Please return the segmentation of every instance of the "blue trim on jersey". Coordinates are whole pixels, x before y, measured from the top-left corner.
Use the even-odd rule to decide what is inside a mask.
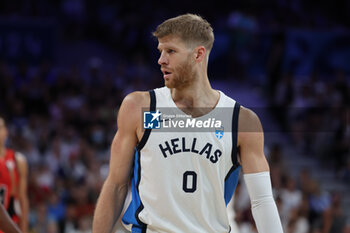
[[[147,225],[142,222],[138,217],[139,213],[142,211],[143,207],[139,194],[139,185],[141,178],[141,165],[140,161],[141,155],[141,150],[146,143],[150,135],[152,129],[146,129],[142,138],[139,144],[135,147],[134,164],[131,189],[132,193],[132,200],[122,218],[122,222],[127,225],[132,225],[132,232],[141,233],[146,231]],[[150,111],[156,111],[156,96],[154,90],[149,90],[150,98]]]
[[[133,225],[131,231],[133,233],[144,233],[145,232],[144,228],[141,228],[135,225]]]
[[[230,201],[233,195],[236,188],[238,182],[239,174],[241,167],[239,163],[237,158],[239,149],[237,146],[238,130],[238,123],[240,108],[241,105],[237,102],[236,102],[233,110],[232,123],[232,149],[231,154],[232,166],[225,178],[224,191],[224,197],[226,206]]]
[[[140,179],[140,153],[139,151],[135,149],[134,164],[132,183],[131,190],[132,188],[132,200],[125,213],[122,219],[123,223],[127,225],[132,224],[132,225],[138,227],[136,228],[142,229],[143,228],[145,224],[141,222],[138,218],[137,214],[140,212],[140,208],[144,207],[143,206],[140,199],[139,193],[138,186]]]
[[[240,104],[237,102],[236,102],[234,107],[232,121],[232,146],[231,157],[233,166],[237,167],[239,164],[237,156],[239,154],[237,154],[239,150],[237,146],[238,132],[238,124],[240,108]]]
[[[233,171],[229,171],[232,173],[228,174],[228,175],[225,180],[224,191],[224,197],[226,206],[230,201],[233,195],[237,185],[239,176],[239,173],[241,169],[241,166],[237,166]]]

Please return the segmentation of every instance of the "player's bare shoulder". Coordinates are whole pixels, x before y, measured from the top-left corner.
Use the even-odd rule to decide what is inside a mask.
[[[15,158],[20,172],[20,174],[25,175],[27,174],[28,165],[27,164],[27,160],[25,156],[25,155],[20,152],[16,152],[15,154]]]
[[[121,129],[126,128],[129,130],[133,130],[140,131],[141,121],[142,116],[142,112],[144,109],[148,109],[150,105],[150,97],[149,92],[145,91],[136,91],[127,95],[124,99],[120,107],[118,114],[118,129]]]
[[[121,110],[123,108],[124,111],[131,111],[136,110],[141,111],[143,107],[144,108],[147,108],[149,105],[150,101],[150,97],[148,92],[144,91],[136,91],[127,95],[124,99],[121,106]]]
[[[238,144],[240,144],[245,141],[250,139],[255,136],[263,135],[263,129],[259,118],[255,112],[248,108],[241,106],[240,110],[238,126]]]
[[[26,159],[25,155],[20,152],[15,152],[15,156],[17,163],[22,163],[20,164],[24,163],[27,163],[27,159]]]
[[[239,122],[239,132],[262,132],[262,126],[259,118],[255,112],[248,108],[242,106],[240,107]]]

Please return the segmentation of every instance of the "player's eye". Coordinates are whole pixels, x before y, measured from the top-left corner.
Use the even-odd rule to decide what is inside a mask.
[[[168,49],[167,52],[170,53],[174,53],[176,51],[172,49]]]

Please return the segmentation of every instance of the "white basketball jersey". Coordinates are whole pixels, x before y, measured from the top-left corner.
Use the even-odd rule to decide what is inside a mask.
[[[220,111],[220,108],[230,109],[227,118],[231,121],[226,123],[223,131],[204,132],[196,130],[183,132],[159,132],[155,129],[146,129],[142,139],[135,149],[134,167],[132,181],[132,200],[122,219],[124,224],[132,225],[132,232],[163,233],[226,233],[230,231],[226,208],[227,204],[231,199],[238,181],[240,167],[237,160],[237,139],[238,117],[240,105],[220,91],[220,98],[215,108],[205,115],[203,119],[209,119]],[[155,111],[160,108],[167,107],[184,114],[176,105],[173,100],[169,88],[165,87],[150,91],[151,101],[151,111]],[[163,127],[165,122],[163,118]]]

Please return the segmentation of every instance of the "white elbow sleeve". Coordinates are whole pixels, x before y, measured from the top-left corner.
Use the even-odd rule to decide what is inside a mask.
[[[270,176],[269,172],[259,172],[261,173],[244,174],[244,178],[251,201],[252,209],[252,213],[259,233],[282,233],[283,231],[277,208],[273,197]]]

